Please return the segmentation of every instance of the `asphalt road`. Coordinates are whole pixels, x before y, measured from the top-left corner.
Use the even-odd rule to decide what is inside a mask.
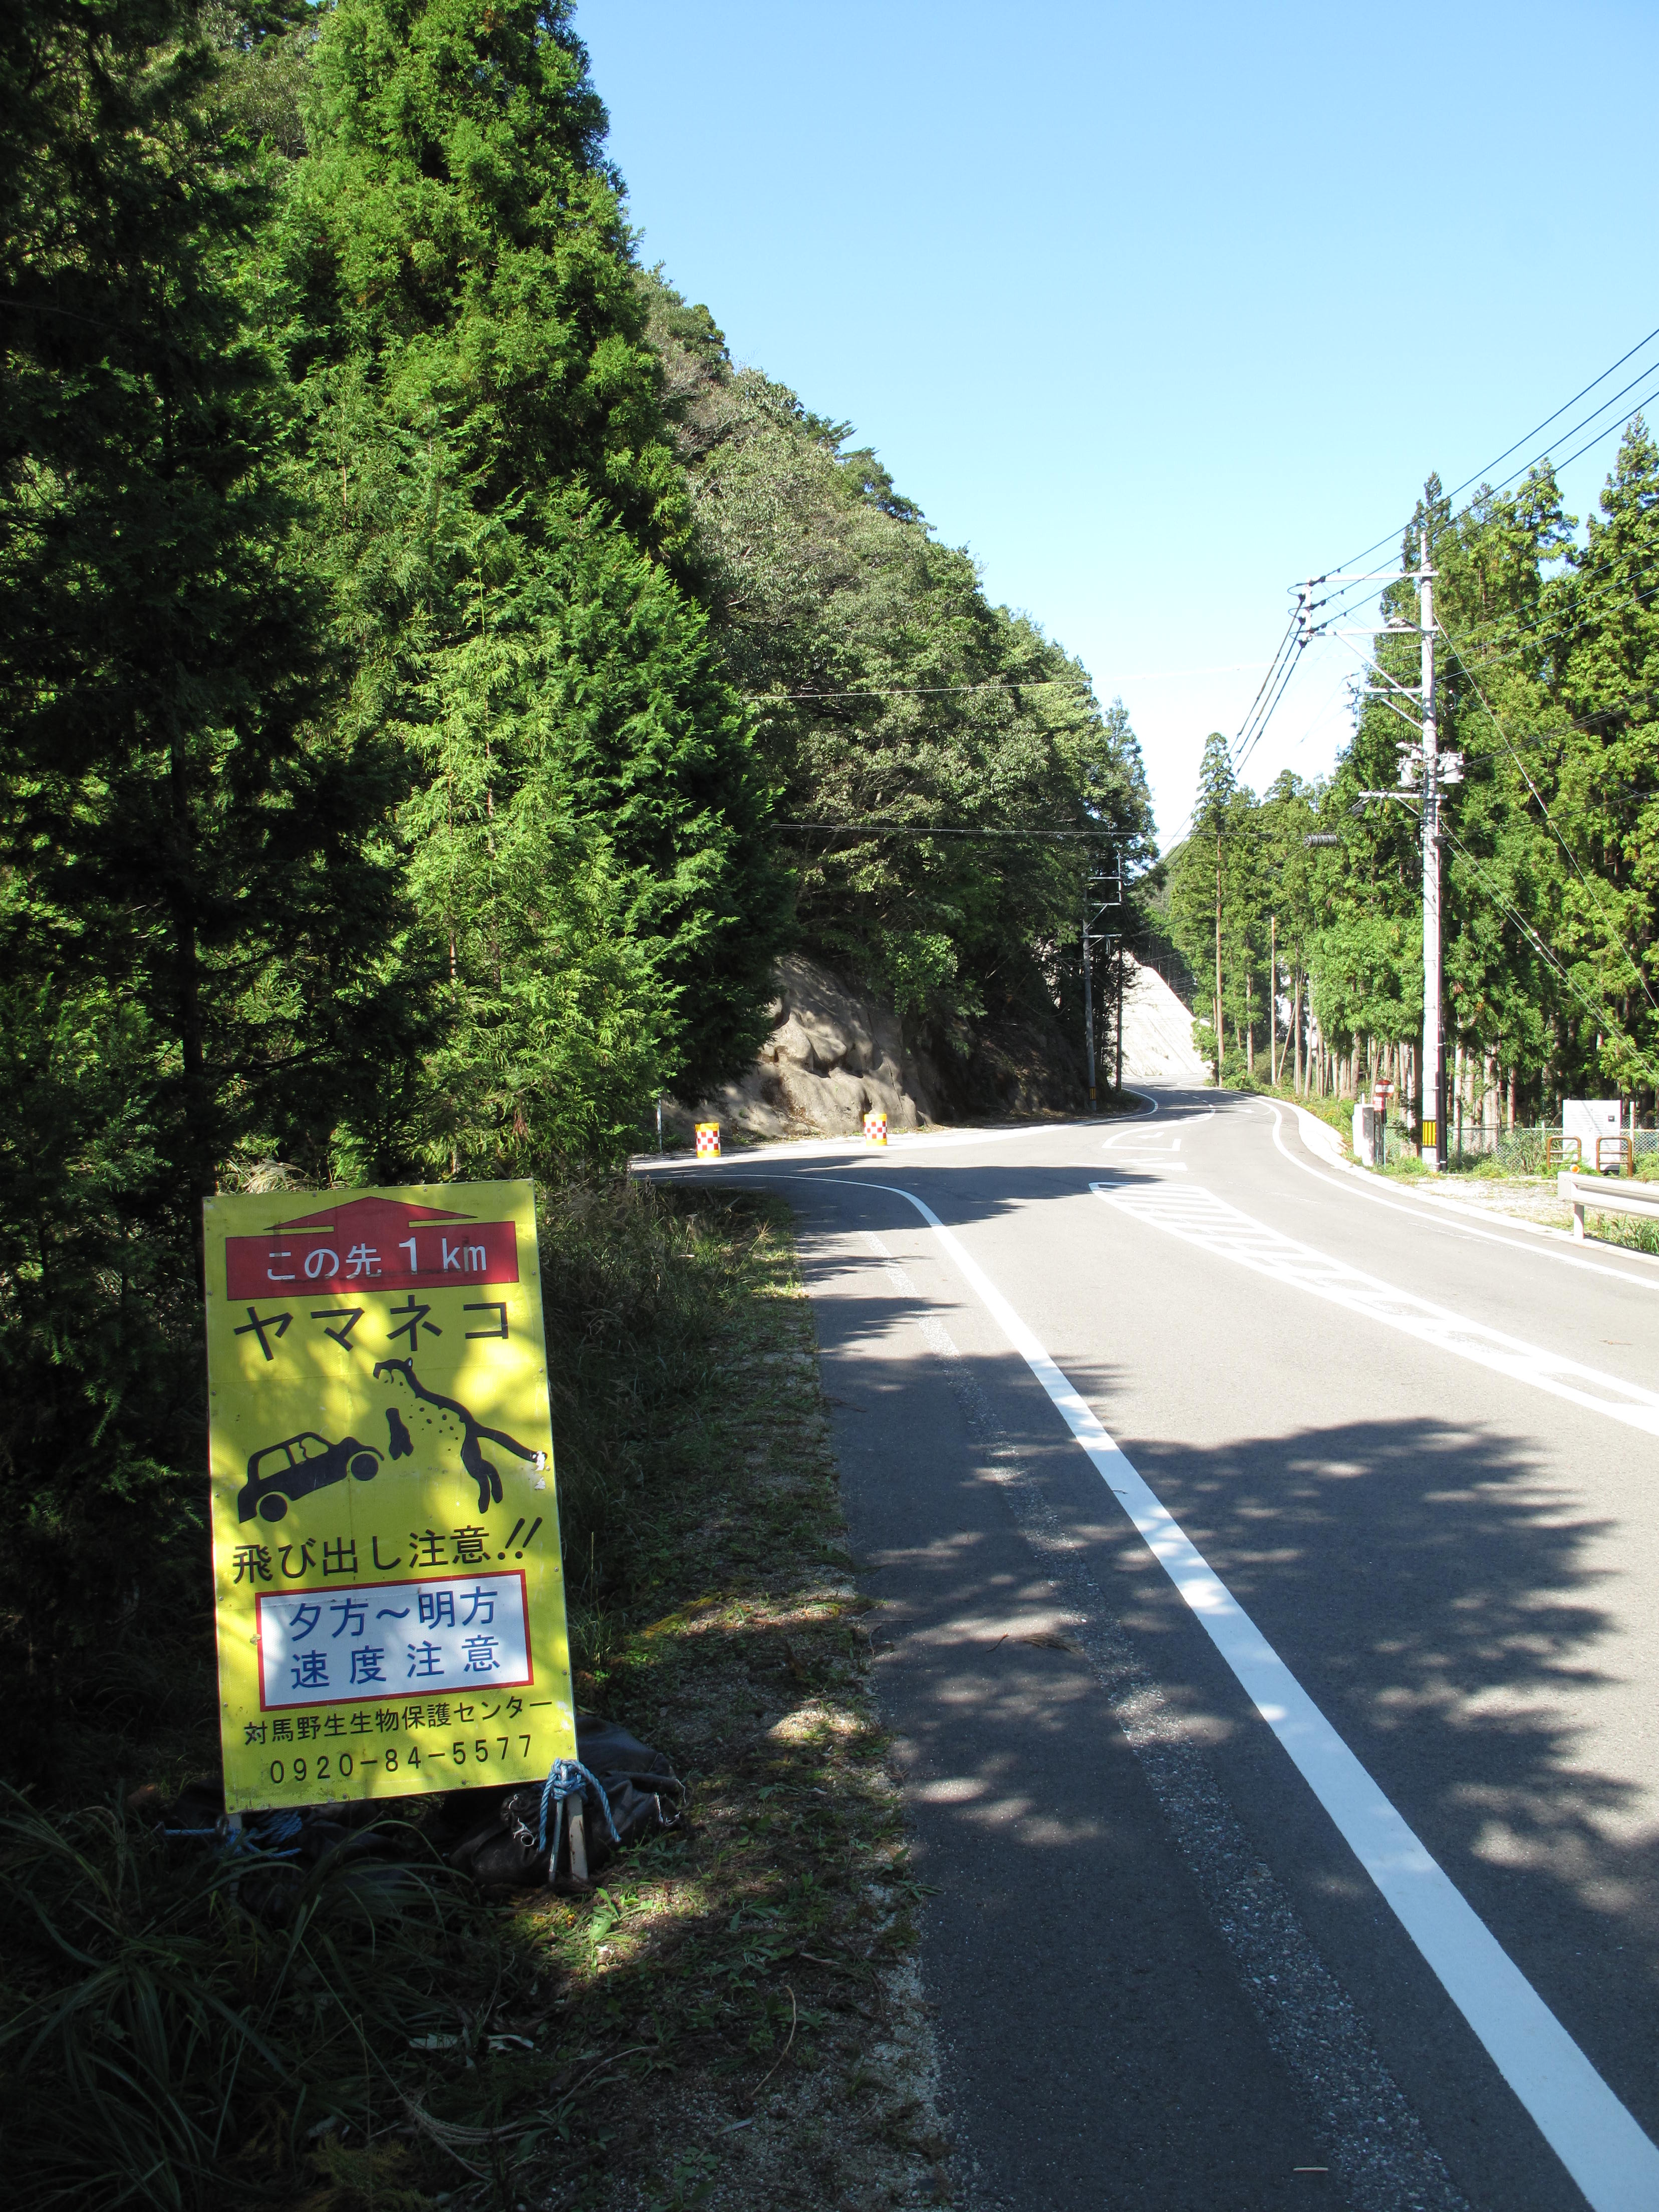
[[[668,1170],[781,1187],[798,1212],[854,1541],[930,1901],[922,1966],[945,2046],[947,2095],[972,2203],[1224,2212],[1300,2205],[1434,2212],[1659,2212],[1659,1264],[1470,1219],[1324,1163],[1283,1107],[1215,1092],[1162,1093],[1142,1119],[768,1151]]]

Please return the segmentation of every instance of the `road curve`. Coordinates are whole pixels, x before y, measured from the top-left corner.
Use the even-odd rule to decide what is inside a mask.
[[[969,2201],[1231,2212],[1301,2203],[1431,2212],[1656,2212],[1659,2201],[1659,1784],[1653,1719],[1659,1682],[1659,1265],[1478,1221],[1333,1167],[1271,1101],[1195,1091],[1152,1094],[1137,1119],[764,1149],[715,1163],[641,1163],[641,1172],[765,1182],[797,1209],[852,1528],[926,1880],[923,1968],[939,2020]]]

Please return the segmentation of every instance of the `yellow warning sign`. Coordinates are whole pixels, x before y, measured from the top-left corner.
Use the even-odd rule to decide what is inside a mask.
[[[234,1811],[535,1779],[575,1750],[532,1188],[517,1182],[307,1194],[223,1195],[205,1201],[212,1525],[226,1805]]]

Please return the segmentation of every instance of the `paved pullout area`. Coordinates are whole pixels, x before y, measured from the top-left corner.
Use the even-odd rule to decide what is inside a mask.
[[[922,1968],[940,2022],[963,2202],[1075,2208],[1469,2207],[1476,2212],[1652,2212],[1659,2190],[1659,1784],[1653,1726],[1659,1671],[1659,1266],[1446,1214],[1328,1167],[1271,1103],[1196,1091],[1154,1094],[1139,1120],[915,1137],[882,1152],[817,1144],[665,1171],[764,1179],[797,1207],[849,1512],[930,1901]]]

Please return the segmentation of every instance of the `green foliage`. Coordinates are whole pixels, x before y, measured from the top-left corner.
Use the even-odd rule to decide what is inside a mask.
[[[306,110],[309,155],[291,190],[284,247],[296,292],[288,342],[291,368],[300,380],[324,367],[363,368],[392,422],[445,431],[453,468],[482,512],[494,513],[526,488],[578,478],[653,546],[683,544],[689,526],[686,495],[660,425],[656,362],[647,344],[615,175],[600,154],[606,122],[564,0],[508,0],[483,9],[465,0],[335,0],[312,63]]]
[[[1492,1119],[1499,1089],[1512,1083],[1522,1117],[1552,1116],[1560,1096],[1626,1090],[1653,1097],[1659,1080],[1659,450],[1638,416],[1628,428],[1583,546],[1546,463],[1509,495],[1482,490],[1455,516],[1431,477],[1402,546],[1402,568],[1413,569],[1426,541],[1436,572],[1439,742],[1464,758],[1464,778],[1443,794],[1442,882],[1449,1059],[1471,1117]],[[1401,626],[1376,641],[1377,682],[1359,697],[1352,738],[1328,781],[1310,787],[1285,776],[1261,804],[1244,793],[1236,816],[1222,809],[1209,757],[1193,836],[1171,862],[1172,913],[1195,969],[1214,963],[1215,824],[1222,824],[1224,963],[1252,975],[1263,965],[1266,915],[1278,927],[1280,996],[1298,972],[1311,977],[1310,1007],[1326,1051],[1390,1051],[1421,1034],[1420,832],[1414,806],[1360,799],[1410,777],[1410,695],[1420,675],[1418,588],[1409,574],[1382,593],[1384,617]],[[1339,840],[1339,850],[1310,849],[1302,842],[1313,830]],[[1228,987],[1229,1021],[1241,1021],[1237,989]]]
[[[343,745],[314,727],[323,694],[318,597],[298,556],[299,512],[282,467],[283,400],[240,316],[236,270],[266,204],[257,169],[226,153],[211,126],[212,58],[184,7],[130,0],[89,10],[58,0],[23,0],[0,35],[7,88],[0,178],[5,243],[0,248],[0,771],[9,798],[0,838],[0,911],[12,973],[106,985],[142,1013],[158,1050],[157,1153],[188,1194],[203,1194],[239,1133],[262,1123],[297,1142],[320,1084],[337,1098],[366,1079],[359,1041],[374,1020],[355,969],[353,937],[380,927],[389,888],[363,842],[384,797],[375,747]]]
[[[1213,732],[1206,740],[1190,834],[1169,857],[1164,914],[1172,939],[1194,976],[1208,986],[1203,1022],[1194,1029],[1194,1047],[1216,1068],[1218,1048],[1223,1058],[1218,1079],[1231,1082],[1235,1062],[1249,1088],[1256,1085],[1252,1042],[1265,1024],[1270,985],[1266,954],[1278,930],[1285,957],[1300,967],[1306,963],[1304,915],[1309,869],[1303,839],[1311,816],[1306,789],[1287,773],[1262,802],[1236,781],[1225,738]]]
[[[1130,873],[1151,860],[1151,809],[1137,744],[1121,705],[1101,713],[1081,667],[1027,620],[988,605],[967,554],[940,545],[869,448],[852,447],[848,426],[811,415],[790,391],[754,371],[733,371],[707,309],[689,307],[658,275],[647,286],[653,337],[665,363],[665,398],[692,487],[718,643],[735,684],[756,705],[763,751],[788,823],[797,867],[797,922],[806,947],[882,992],[919,1024],[949,1035],[984,1012],[1054,1005],[1054,982],[1075,1002],[1085,856],[1077,848],[1013,838],[873,835],[841,823],[1008,830],[1097,826],[1114,832]]]
[[[386,1013],[372,955],[392,927],[397,886],[373,834],[387,800],[384,747],[329,726],[323,594],[302,559],[307,508],[283,454],[292,414],[243,310],[242,277],[270,198],[261,161],[222,125],[214,52],[191,9],[167,0],[23,0],[0,27],[0,918],[11,983],[0,999],[0,1362],[8,1407],[0,1437],[0,1506],[13,1537],[0,1564],[0,1686],[21,1705],[9,1756],[34,1771],[77,1696],[94,1701],[112,1727],[146,1673],[159,1620],[201,1602],[192,1496],[202,1457],[195,1204],[248,1152],[282,1152],[325,1170],[335,1121],[372,1100]]]
[[[733,1070],[755,1044],[770,957],[781,941],[784,889],[762,841],[767,797],[746,728],[684,585],[690,504],[665,431],[615,180],[598,153],[605,120],[563,8],[521,3],[482,13],[462,0],[342,0],[326,21],[311,69],[307,158],[294,173],[280,228],[283,272],[268,307],[307,425],[319,564],[333,580],[338,646],[353,678],[344,724],[395,735],[407,791],[396,822],[417,923],[398,951],[410,990],[434,1000],[444,1036],[412,1094],[401,1142],[416,1165],[495,1173],[509,1160],[616,1158],[654,1091],[674,1081],[693,1093]]]
[[[39,985],[0,995],[0,1482],[8,1541],[0,1549],[0,1690],[11,1713],[7,1760],[13,1773],[47,1771],[77,1705],[113,1741],[137,1707],[167,1703],[155,1667],[176,1648],[155,1624],[181,1615],[199,1622],[204,1606],[198,1477],[178,1472],[200,1462],[205,1446],[196,1297],[188,1270],[190,1202],[165,1174],[157,1128],[168,1106],[164,1060],[141,1012],[93,986],[70,994]]]

